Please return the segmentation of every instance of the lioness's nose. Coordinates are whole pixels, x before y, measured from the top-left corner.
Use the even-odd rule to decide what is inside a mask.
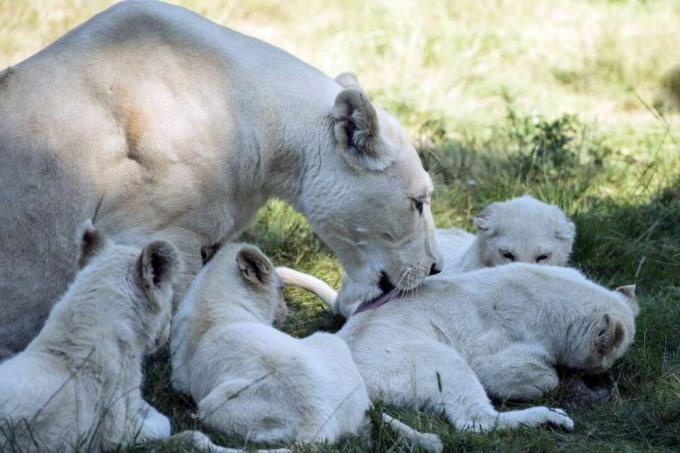
[[[429,275],[432,276],[441,273],[441,268],[436,262],[432,264]]]

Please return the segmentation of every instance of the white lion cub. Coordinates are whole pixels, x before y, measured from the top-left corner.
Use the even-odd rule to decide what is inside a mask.
[[[371,406],[364,383],[343,340],[329,333],[316,333],[304,339],[296,339],[272,327],[273,320],[284,318],[287,311],[279,280],[269,259],[255,246],[232,243],[224,245],[196,277],[173,319],[171,342],[173,374],[172,383],[177,390],[191,395],[197,403],[199,419],[209,428],[225,434],[236,434],[249,441],[271,443],[285,443],[297,441],[336,441],[343,436],[358,433],[368,422],[366,412]],[[441,441],[434,435],[420,434],[385,415],[384,420],[410,440],[430,451],[441,451]]]
[[[506,201],[492,203],[473,219],[478,232],[476,236],[457,228],[437,229],[437,239],[444,258],[443,273],[448,275],[485,267],[491,267],[514,262],[519,262],[565,266],[569,259],[575,235],[575,226],[561,209],[556,206],[544,203],[528,195]]]
[[[143,355],[155,350],[167,340],[171,315],[172,286],[181,266],[178,253],[173,245],[164,241],[152,242],[142,250],[113,244],[88,222],[81,228],[80,269],[70,287],[53,308],[42,330],[24,351],[0,364],[0,450],[34,451],[111,450],[132,441],[165,438],[170,435],[170,421],[144,401],[141,394]]]
[[[422,407],[444,412],[450,423],[460,429],[484,430],[494,428],[504,429],[551,424],[571,430],[573,422],[562,410],[539,407],[503,412],[496,411],[486,394],[499,398],[528,400],[556,387],[558,383],[557,365],[597,373],[606,371],[631,345],[635,332],[634,320],[639,311],[632,286],[610,291],[589,281],[575,269],[516,263],[504,266],[427,279],[416,294],[406,294],[378,308],[364,311],[351,317],[338,334],[349,344],[354,359],[365,381],[371,399],[380,398],[390,404]]]

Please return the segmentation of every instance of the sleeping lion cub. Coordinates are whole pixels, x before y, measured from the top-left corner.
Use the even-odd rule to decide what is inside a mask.
[[[170,437],[170,421],[144,401],[141,394],[143,356],[157,349],[166,341],[170,327],[172,286],[181,266],[178,253],[172,244],[162,241],[152,242],[142,250],[113,244],[87,222],[82,228],[79,264],[80,270],[66,292],[54,306],[42,330],[24,351],[0,364],[0,451],[91,451],[112,450],[130,442]]]
[[[561,366],[597,373],[607,370],[631,345],[635,332],[634,318],[639,311],[632,286],[610,291],[589,281],[578,271],[566,268],[515,263],[451,276],[436,276],[426,280],[416,295],[404,295],[378,308],[367,310],[350,317],[338,335],[346,340],[372,399],[380,398],[389,404],[421,407],[444,413],[451,424],[460,429],[480,430],[549,424],[572,430],[573,422],[562,410],[539,407],[503,412],[496,411],[486,394],[497,398],[528,400],[556,387],[559,383],[555,367]]]
[[[371,406],[364,383],[344,341],[335,335],[319,332],[303,339],[296,339],[272,327],[273,320],[283,320],[287,311],[280,282],[269,259],[255,246],[232,243],[224,245],[206,265],[191,285],[173,320],[171,345],[174,389],[191,395],[198,405],[198,417],[204,425],[220,433],[239,436],[249,441],[269,443],[285,443],[299,441],[320,441],[335,442],[344,436],[359,433],[369,421],[366,412]],[[384,414],[382,419],[411,442],[429,451],[441,451],[441,442],[436,435],[419,433]]]

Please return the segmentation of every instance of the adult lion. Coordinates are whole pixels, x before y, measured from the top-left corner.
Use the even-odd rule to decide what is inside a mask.
[[[315,230],[339,258],[352,283],[345,288],[350,298],[371,299],[395,286],[409,290],[441,267],[429,205],[432,185],[404,131],[391,115],[371,104],[353,76],[345,75],[335,81],[282,50],[217,25],[185,9],[160,3],[131,1],[116,5],[87,21],[33,57],[0,73],[0,205],[3,220],[0,224],[0,343],[5,355],[23,348],[41,327],[51,305],[74,275],[76,251],[72,239],[77,226],[88,218],[117,242],[142,245],[152,236],[171,240],[181,251],[187,269],[175,292],[177,301],[201,265],[200,249],[230,238],[243,229],[270,196],[285,199],[306,216]]]

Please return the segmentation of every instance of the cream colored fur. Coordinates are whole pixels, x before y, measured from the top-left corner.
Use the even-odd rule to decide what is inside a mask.
[[[607,370],[631,345],[635,332],[634,319],[638,312],[633,286],[610,291],[589,281],[575,269],[515,263],[508,265],[473,271],[451,276],[439,275],[426,280],[415,294],[406,295],[377,308],[352,316],[338,334],[349,344],[354,359],[365,381],[371,399],[382,398],[389,404],[423,407],[444,413],[451,424],[460,429],[516,428],[521,425],[534,426],[548,423],[571,429],[574,423],[561,411],[541,407],[505,412],[497,412],[486,395],[503,399],[531,399],[558,386],[556,367],[561,366],[597,373]]]
[[[446,263],[442,270],[444,274],[453,274],[485,267],[491,267],[514,262],[534,263],[546,265],[565,266],[570,256],[575,234],[575,227],[563,211],[556,206],[546,204],[528,195],[506,201],[492,203],[473,219],[478,232],[475,236],[457,228],[443,229],[436,229],[439,244]]]
[[[371,407],[365,385],[353,361],[347,345],[337,336],[320,332],[303,339],[296,339],[272,327],[272,322],[285,316],[285,305],[279,280],[270,261],[254,246],[232,243],[224,246],[197,276],[173,319],[172,332],[172,383],[177,390],[190,394],[197,403],[199,420],[211,429],[229,435],[239,435],[248,441],[272,443],[285,443],[297,441],[320,441],[335,442],[342,437],[359,433],[368,422],[366,411]],[[441,451],[441,443],[435,435],[419,433],[384,414],[383,420],[410,441],[430,451]]]
[[[5,354],[22,349],[38,331],[54,302],[75,275],[70,264],[78,254],[70,239],[78,224],[89,217],[118,243],[141,246],[154,237],[173,241],[185,261],[185,272],[176,284],[175,301],[179,301],[201,266],[201,251],[234,236],[251,221],[256,211],[272,196],[286,200],[302,213],[340,260],[351,281],[344,290],[360,300],[378,295],[381,272],[405,290],[420,283],[433,267],[441,267],[429,205],[432,184],[406,134],[394,117],[371,103],[352,75],[342,75],[339,83],[280,49],[220,26],[182,8],[153,1],[120,2],[70,32],[39,53],[7,70],[0,81],[0,206],[4,216],[0,228],[0,347]]]
[[[54,306],[41,332],[24,351],[0,364],[0,451],[93,451],[110,450],[133,441],[170,437],[170,421],[145,402],[141,394],[143,356],[164,344],[170,328],[172,285],[182,266],[175,247],[164,241],[154,242],[141,249],[113,244],[89,224],[83,227],[80,260],[82,268],[64,295]]]

